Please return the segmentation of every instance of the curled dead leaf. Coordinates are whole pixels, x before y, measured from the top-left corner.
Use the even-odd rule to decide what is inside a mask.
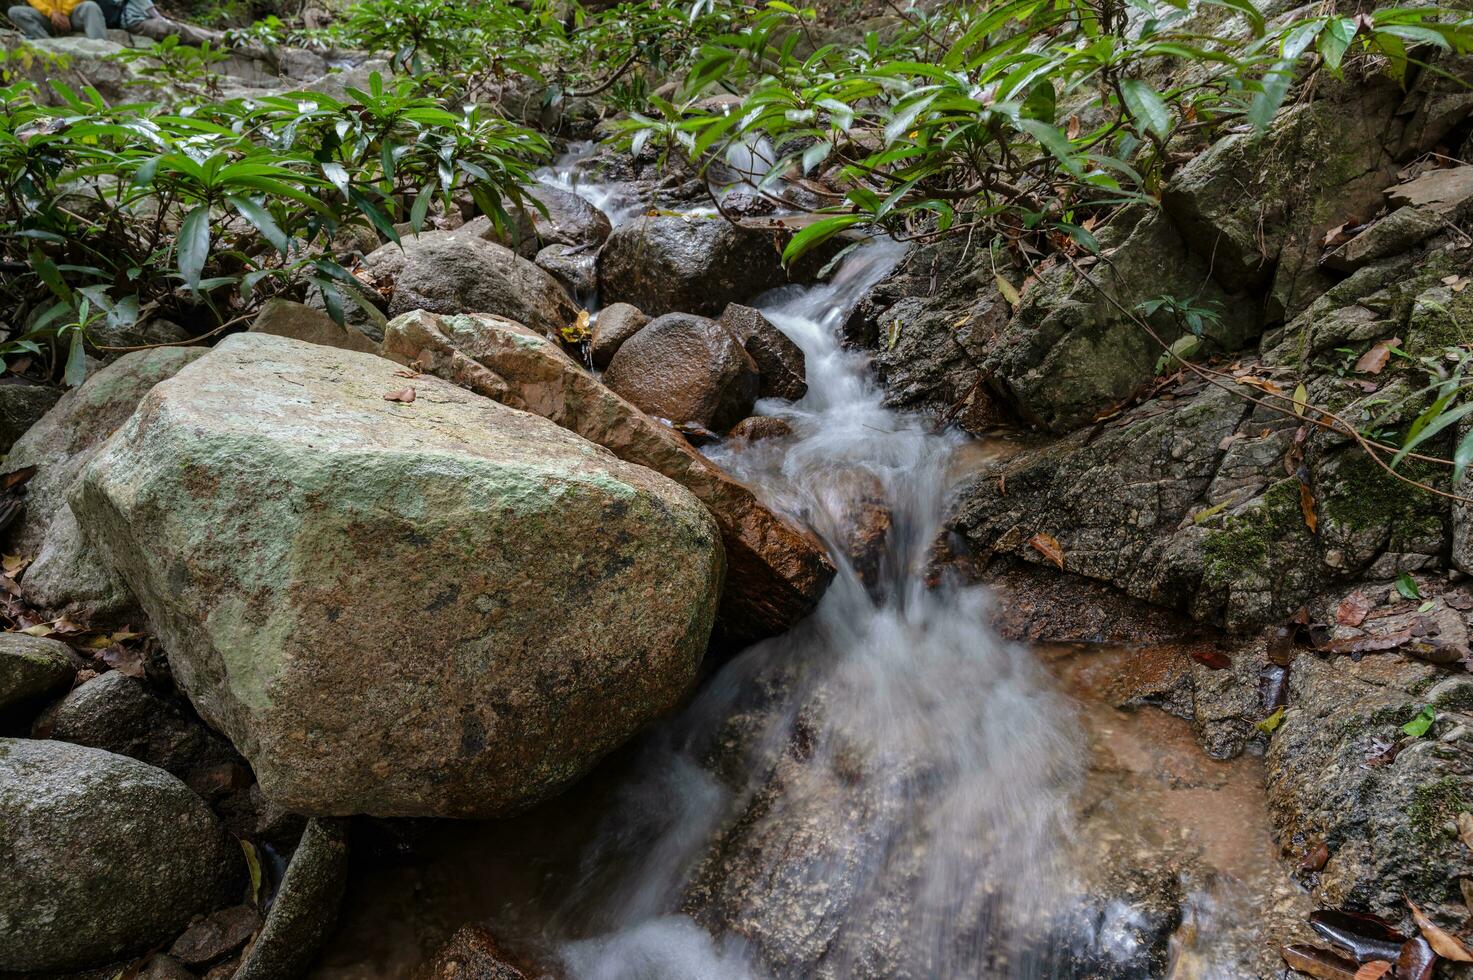
[[[383,396],[385,401],[389,401],[405,403],[411,403],[415,400],[416,392],[413,387],[407,387],[396,391],[388,393]]]
[[[1389,359],[1391,349],[1401,344],[1401,338],[1394,337],[1375,344],[1358,359],[1354,367],[1355,372],[1370,374],[1379,374],[1384,368]]]
[[[1437,955],[1447,960],[1459,962],[1473,962],[1473,954],[1461,940],[1437,925],[1421,911],[1419,907],[1408,899],[1407,903],[1411,910],[1414,921],[1422,935]]]
[[[1410,629],[1406,629],[1378,636],[1369,634],[1333,640],[1320,648],[1322,652],[1341,654],[1356,654],[1385,651],[1395,649],[1411,641],[1412,637]]]
[[[1058,541],[1048,534],[1041,532],[1035,534],[1028,540],[1028,544],[1061,570],[1064,570],[1064,553]]]
[[[1323,980],[1354,980],[1358,965],[1355,961],[1342,956],[1331,950],[1306,944],[1292,944],[1281,948],[1281,956],[1289,967],[1301,973]]]
[[[1317,872],[1323,869],[1329,860],[1330,854],[1328,846],[1324,841],[1320,841],[1306,852],[1300,863],[1300,870],[1306,872]]]
[[[1354,980],[1380,980],[1388,974],[1393,968],[1393,964],[1385,960],[1373,960],[1361,965],[1354,975]]]

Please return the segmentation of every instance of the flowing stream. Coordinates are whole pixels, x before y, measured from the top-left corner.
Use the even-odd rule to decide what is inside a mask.
[[[815,613],[791,632],[750,648],[716,669],[687,708],[563,797],[522,818],[459,829],[430,867],[406,883],[389,872],[349,890],[377,910],[349,923],[320,978],[393,976],[404,946],[426,940],[409,925],[433,906],[441,936],[470,916],[572,980],[774,980],[778,978],[1017,978],[1162,975],[1161,963],[1141,958],[1174,929],[1172,977],[1245,977],[1229,953],[1194,948],[1196,937],[1230,933],[1224,922],[1251,919],[1219,885],[1182,881],[1164,929],[1149,922],[1136,884],[1103,881],[1090,870],[1094,856],[1124,849],[1145,873],[1208,832],[1239,843],[1215,863],[1225,879],[1251,879],[1250,904],[1279,889],[1257,772],[1201,758],[1185,722],[1156,713],[1145,736],[1132,735],[1132,716],[1070,697],[1036,651],[997,637],[987,591],[937,576],[928,566],[963,439],[885,407],[864,355],[841,346],[840,328],[858,299],[902,259],[899,245],[877,242],[853,250],[825,284],[774,290],[756,303],[806,354],[809,391],[800,402],[760,402],[756,412],[785,418],[792,436],[715,446],[709,454],[778,510],[812,527],[830,548],[839,572]],[[627,220],[616,189],[577,184],[567,163],[544,176]],[[362,969],[376,941],[386,951],[375,969]],[[1179,814],[1157,827],[1155,811]]]

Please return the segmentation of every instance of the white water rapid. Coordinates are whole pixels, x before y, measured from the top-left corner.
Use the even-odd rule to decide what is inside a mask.
[[[582,881],[558,931],[587,937],[562,945],[560,956],[576,980],[744,980],[773,977],[949,977],[1062,975],[1027,942],[1050,917],[1071,799],[1081,779],[1085,752],[1072,708],[1028,649],[999,639],[989,625],[989,598],[980,588],[924,583],[926,559],[942,520],[949,464],[961,440],[885,407],[862,354],[841,347],[838,331],[859,297],[900,260],[901,247],[882,241],[852,251],[828,283],[775,291],[756,305],[806,353],[809,392],[799,403],[763,402],[756,411],[788,420],[792,437],[714,448],[710,455],[777,509],[806,523],[825,539],[840,568],[815,614],[792,632],[749,649],[718,669],[683,715],[657,734],[584,859]],[[888,513],[892,524],[868,587],[845,554],[857,517]],[[549,180],[607,206],[615,196],[609,190],[570,182],[562,167]]]

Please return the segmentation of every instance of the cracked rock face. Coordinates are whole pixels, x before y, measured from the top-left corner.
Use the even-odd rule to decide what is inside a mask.
[[[169,655],[174,676],[201,714],[248,758],[267,797],[309,815],[486,816],[508,812],[555,792],[653,718],[673,707],[693,683],[709,637],[725,567],[718,529],[701,503],[681,486],[546,421],[427,376],[415,378],[412,402],[385,400],[407,384],[392,361],[259,334],[238,334],[144,398],[134,416],[87,467],[71,500],[86,534],[131,583]]]

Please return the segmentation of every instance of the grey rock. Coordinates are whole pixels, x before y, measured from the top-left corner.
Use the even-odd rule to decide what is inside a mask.
[[[608,217],[592,204],[577,194],[541,183],[527,187],[528,196],[542,205],[547,214],[535,208],[528,209],[534,232],[541,246],[560,244],[571,246],[589,246],[595,251],[608,239],[612,227]]]
[[[723,312],[719,320],[739,341],[757,365],[760,375],[759,397],[772,397],[794,400],[802,398],[807,392],[805,355],[796,344],[757,310],[738,304],[731,304]]]
[[[629,303],[614,303],[600,310],[593,326],[590,353],[594,367],[601,369],[606,368],[621,345],[646,325],[650,318]]]
[[[425,233],[404,238],[402,246],[387,244],[364,259],[365,271],[393,289],[388,306],[391,317],[418,309],[445,314],[488,313],[508,317],[548,336],[573,323],[579,310],[560,283],[547,272],[505,248],[461,231]]]
[[[291,338],[330,347],[367,353],[378,353],[379,343],[371,339],[350,324],[340,325],[324,312],[300,303],[273,297],[265,303],[250,327],[250,331]]]
[[[336,925],[339,908],[346,886],[348,866],[347,823],[339,819],[310,819],[275,896],[260,935],[249,948],[232,980],[291,980],[305,974]]]
[[[174,322],[157,317],[150,317],[134,324],[123,326],[112,326],[103,321],[88,328],[87,339],[89,348],[106,362],[110,362],[129,352],[128,348],[143,348],[159,345],[182,345],[188,343],[192,338],[188,330]]]
[[[76,671],[66,645],[56,640],[16,633],[0,633],[0,718],[11,715],[19,709],[61,692],[71,683]]]
[[[216,769],[242,763],[226,739],[211,731],[185,706],[169,696],[155,691],[144,681],[115,670],[98,675],[73,689],[43,720],[38,735],[132,757],[172,773],[204,798],[212,795]]]
[[[8,941],[0,947],[0,970],[33,971],[78,969],[112,962],[174,936],[195,914],[207,913],[229,902],[243,885],[241,851],[203,802],[183,784],[165,772],[123,756],[61,742],[2,739],[0,747],[0,857],[7,872],[0,882],[0,932]]]
[[[1352,272],[1374,261],[1403,253],[1446,228],[1448,222],[1422,209],[1404,206],[1377,221],[1340,247],[1326,254],[1321,264],[1340,272]]]
[[[1410,207],[1432,212],[1447,219],[1456,219],[1464,214],[1473,200],[1473,166],[1463,166],[1433,169],[1412,180],[1391,187],[1386,192],[1389,205],[1394,208]]]
[[[14,443],[54,406],[63,393],[63,389],[53,386],[16,383],[12,384],[0,384],[0,453],[9,453]]]
[[[692,423],[722,433],[750,414],[759,390],[758,366],[732,333],[716,321],[690,314],[666,314],[651,321],[620,346],[602,379],[609,388],[648,414],[677,423]]]
[[[621,224],[610,236],[599,255],[600,296],[607,302],[628,302],[654,317],[675,312],[717,316],[728,303],[745,301],[786,281],[776,240],[772,233],[741,229],[720,218],[673,215],[644,216]]]
[[[98,451],[106,439],[131,415],[139,400],[155,385],[205,353],[205,348],[164,347],[125,355],[61,398],[53,409],[17,441],[6,461],[14,470],[36,465],[37,473],[26,485],[26,509],[19,526],[11,531],[10,547],[17,553],[36,556],[22,583],[28,596],[40,608],[84,622],[123,620],[136,611],[126,583],[114,576],[84,540],[67,503],[67,495],[80,470]]]
[[[682,487],[543,420],[425,375],[413,380],[414,403],[384,399],[408,384],[392,361],[260,334],[235,334],[152,393],[84,473],[72,505],[87,533],[132,585],[164,645],[176,680],[202,716],[247,757],[267,796],[305,815],[488,815],[508,812],[556,791],[681,698],[695,678],[715,614],[724,568],[718,528],[700,502]]]
[[[223,958],[238,949],[254,934],[261,923],[260,917],[253,907],[246,905],[238,905],[219,910],[194,922],[169,947],[169,956],[182,963],[195,967],[204,967]]]
[[[592,297],[597,288],[596,267],[596,253],[584,245],[551,244],[545,247],[536,254],[535,265],[549,273],[574,297]]]

